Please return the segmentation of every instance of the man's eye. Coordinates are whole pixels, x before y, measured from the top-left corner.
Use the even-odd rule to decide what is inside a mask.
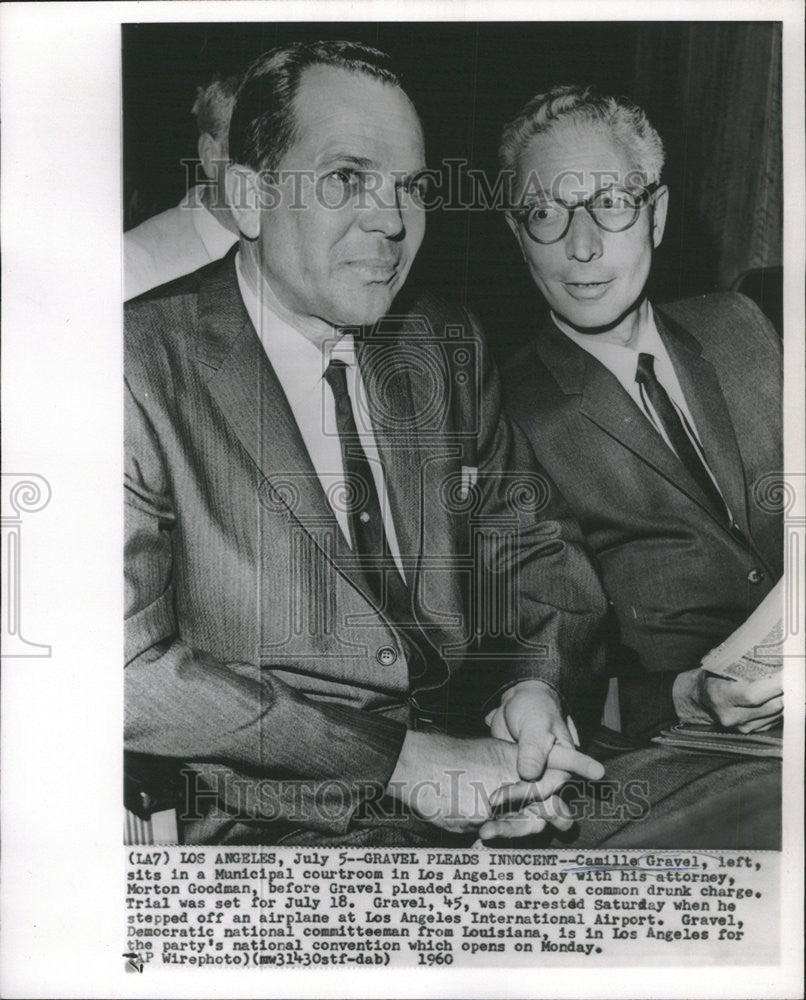
[[[558,210],[556,204],[552,203],[536,203],[529,210],[529,217],[534,221],[543,221],[552,218],[556,215]]]
[[[417,175],[407,179],[400,185],[402,192],[410,196],[416,204],[422,204],[427,200],[430,189],[430,178],[426,175]]]
[[[348,168],[338,168],[330,173],[328,177],[333,179],[346,188],[357,189],[360,183],[360,175],[355,171]]]
[[[598,207],[610,210],[632,210],[635,206],[635,201],[629,193],[625,191],[612,190],[601,192],[596,201]]]

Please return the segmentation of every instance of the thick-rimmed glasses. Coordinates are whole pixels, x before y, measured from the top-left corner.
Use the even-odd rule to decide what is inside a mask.
[[[511,213],[519,225],[523,225],[531,239],[542,244],[552,244],[562,239],[569,230],[574,212],[583,207],[600,229],[613,233],[620,232],[630,228],[637,220],[641,210],[649,201],[660,185],[655,183],[643,188],[635,189],[613,186],[600,189],[586,199],[572,204],[546,196],[541,196],[523,208]]]

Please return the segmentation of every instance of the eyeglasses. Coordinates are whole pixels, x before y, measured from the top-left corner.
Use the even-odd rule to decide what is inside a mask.
[[[618,186],[612,186],[598,190],[589,197],[574,204],[544,196],[512,214],[516,221],[525,228],[531,239],[542,244],[552,244],[562,239],[569,230],[574,212],[580,208],[584,208],[599,228],[608,232],[620,232],[630,228],[636,222],[642,208],[647,204],[658,188],[659,184],[655,183],[644,188],[632,190]]]

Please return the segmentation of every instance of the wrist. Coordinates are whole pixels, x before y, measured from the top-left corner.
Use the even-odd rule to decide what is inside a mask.
[[[560,699],[558,694],[554,688],[545,681],[535,678],[519,681],[508,688],[501,694],[500,705],[502,707],[508,703],[512,698],[525,691],[534,691],[542,696],[549,695],[559,707]]]
[[[698,723],[710,723],[712,720],[710,715],[704,707],[702,699],[702,686],[703,672],[701,668],[696,668],[677,675],[673,684],[672,695],[676,714],[681,722]]]
[[[387,785],[386,793],[411,806],[412,790],[418,783],[422,784],[431,774],[431,769],[443,742],[451,738],[435,733],[426,733],[407,730],[396,765]]]

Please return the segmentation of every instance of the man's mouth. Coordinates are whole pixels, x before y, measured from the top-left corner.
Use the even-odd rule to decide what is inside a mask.
[[[387,282],[394,277],[398,269],[398,262],[394,259],[368,257],[350,260],[346,262],[349,267],[357,272],[367,280],[374,282]]]
[[[614,278],[605,280],[580,282],[567,281],[563,281],[563,285],[572,297],[581,299],[596,298],[604,293],[612,285]]]

